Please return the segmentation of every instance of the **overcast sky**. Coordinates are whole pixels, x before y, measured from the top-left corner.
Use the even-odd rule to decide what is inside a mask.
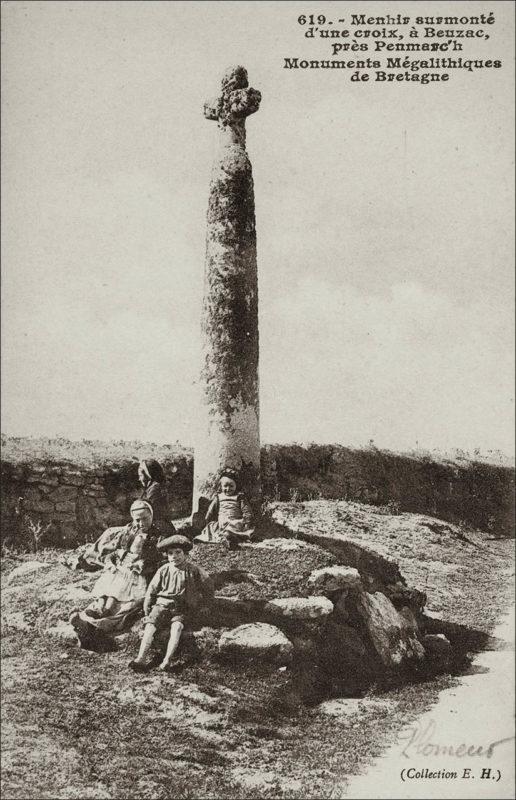
[[[490,40],[471,47],[473,58],[503,58],[502,70],[454,71],[448,84],[352,84],[344,70],[285,70],[284,57],[328,58],[328,43],[305,41],[296,19],[301,12],[421,13],[422,4],[256,2],[4,2],[3,7],[3,433],[192,443],[194,428],[206,209],[211,163],[216,149],[217,126],[202,116],[203,102],[217,93],[219,76],[229,64],[246,65],[252,86],[262,92],[262,108],[246,122],[256,193],[260,310],[261,435],[264,442],[313,441],[360,445],[370,442],[396,450],[420,447],[513,450],[513,72],[514,11],[512,3],[424,3],[426,14],[496,12]]]

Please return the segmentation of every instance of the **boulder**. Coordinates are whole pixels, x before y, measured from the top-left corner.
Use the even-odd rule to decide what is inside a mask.
[[[415,613],[420,613],[426,604],[427,598],[426,593],[412,587],[402,586],[400,582],[395,585],[389,585],[385,587],[385,592],[397,609],[404,606],[410,607]]]
[[[410,630],[412,630],[415,636],[418,636],[419,632],[418,624],[416,618],[415,614],[411,608],[407,606],[403,606],[398,612],[403,619]]]
[[[221,635],[218,646],[220,654],[232,659],[245,660],[249,659],[278,664],[287,664],[292,660],[293,645],[285,635],[275,626],[264,623],[248,623],[240,626]]]
[[[321,632],[318,648],[319,663],[321,669],[332,686],[332,693],[343,694],[354,694],[375,681],[378,673],[378,659],[369,642],[364,640],[358,631],[348,625],[335,621],[332,616]]]
[[[396,670],[412,662],[418,662],[424,658],[425,652],[416,635],[414,628],[394,607],[388,598],[382,592],[376,592],[372,594],[364,593],[357,598],[357,610],[368,632],[375,650],[385,667]]]
[[[301,620],[309,620],[324,619],[332,613],[334,607],[332,602],[327,598],[323,596],[314,596],[309,598],[294,597],[275,599],[267,602],[264,608],[264,612],[273,616]]]
[[[433,666],[439,666],[443,668],[447,668],[452,656],[452,647],[450,642],[444,634],[426,634],[423,639],[423,646],[429,659]]]
[[[346,604],[348,593],[347,591],[343,591],[338,598],[338,599],[334,604],[334,613],[337,618],[342,621],[346,621],[350,619],[350,615]]]
[[[314,570],[310,575],[308,579],[308,584],[320,592],[331,592],[341,590],[360,590],[362,587],[359,571],[352,567],[336,565]]]

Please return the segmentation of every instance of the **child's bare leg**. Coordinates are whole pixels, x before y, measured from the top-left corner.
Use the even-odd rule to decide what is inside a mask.
[[[168,667],[173,656],[177,649],[184,626],[184,624],[178,620],[171,622],[170,635],[165,656],[163,662],[159,665],[159,669],[163,670]]]
[[[156,630],[156,626],[151,623],[147,623],[145,626],[143,635],[138,655],[134,663],[139,664],[144,663],[152,645]]]
[[[117,602],[115,598],[110,596],[105,597],[105,601],[103,609],[102,608],[103,613],[107,613],[111,611],[113,608],[116,602]]]

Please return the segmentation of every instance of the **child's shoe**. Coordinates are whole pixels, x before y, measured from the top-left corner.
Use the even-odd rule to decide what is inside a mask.
[[[135,660],[129,661],[128,667],[135,672],[140,673],[144,673],[148,672],[150,668],[151,668],[149,664],[142,663]]]

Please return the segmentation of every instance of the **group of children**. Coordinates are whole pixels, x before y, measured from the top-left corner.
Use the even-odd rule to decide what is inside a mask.
[[[176,653],[187,616],[196,610],[209,604],[213,596],[213,584],[208,574],[187,558],[194,545],[188,537],[177,533],[171,524],[172,535],[163,535],[163,528],[153,524],[154,510],[149,500],[140,499],[133,503],[130,510],[132,522],[121,533],[104,542],[102,557],[104,569],[93,589],[93,601],[84,612],[71,614],[70,620],[79,630],[80,620],[101,629],[103,624],[132,609],[141,607],[142,596],[145,627],[138,655],[129,665],[135,672],[145,672],[149,667],[149,655],[157,631],[169,629],[169,637],[165,655],[159,667],[163,672],[174,666]],[[227,470],[220,477],[219,492],[212,500],[205,517],[206,525],[200,534],[194,537],[193,542],[225,542],[230,547],[253,538],[251,506],[243,494],[237,491],[236,477]],[[158,566],[165,554],[168,563]],[[147,474],[140,467],[140,479]]]

